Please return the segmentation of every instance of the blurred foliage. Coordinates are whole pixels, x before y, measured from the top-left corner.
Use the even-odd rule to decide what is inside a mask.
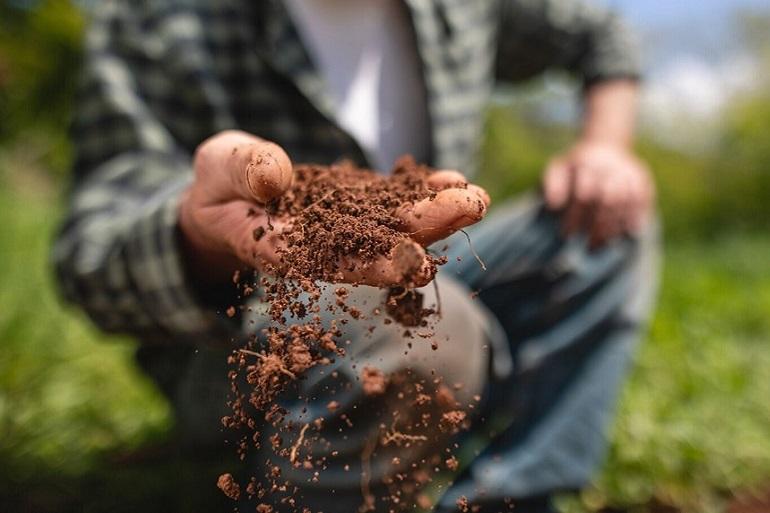
[[[80,316],[63,310],[56,296],[48,263],[49,242],[58,217],[50,205],[57,198],[37,187],[39,180],[17,180],[13,182],[4,181],[0,187],[0,209],[3,213],[3,227],[0,233],[0,342],[0,490],[10,482],[33,479],[44,470],[61,475],[79,474],[89,469],[105,451],[119,447],[130,448],[160,436],[167,428],[169,415],[168,408],[149,382],[132,364],[133,342],[124,339],[106,338]]]
[[[767,229],[770,218],[770,149],[770,91],[766,90],[738,100],[726,117],[723,138],[709,169],[708,178],[710,190],[714,195],[715,205],[705,216],[710,223],[714,225],[721,223],[720,212],[726,212],[736,227],[754,227]]]
[[[770,338],[770,277],[766,270],[770,255],[770,172],[770,92],[759,90],[736,100],[724,117],[721,138],[707,153],[689,154],[642,139],[638,149],[656,174],[667,239],[666,266],[659,309],[621,402],[608,461],[594,487],[562,505],[565,511],[655,510],[652,505],[671,505],[688,512],[721,511],[732,493],[770,484],[770,354],[764,346]],[[45,500],[49,507],[26,507],[31,511],[65,511],[62,497],[93,497],[94,504],[121,503],[142,511],[192,509],[147,498],[164,495],[163,482],[184,473],[194,482],[193,467],[157,461],[144,471],[108,465],[113,455],[162,440],[171,431],[169,407],[132,362],[133,341],[99,334],[80,314],[60,307],[46,257],[59,212],[50,206],[59,200],[69,156],[65,132],[79,59],[83,16],[66,0],[0,2],[0,210],[3,214],[0,247],[0,502]],[[496,104],[489,113],[480,180],[498,201],[535,185],[547,157],[566,148],[573,134],[563,127],[547,125],[527,111],[508,104]],[[759,54],[764,52],[767,20],[752,18],[746,22],[746,37]]]
[[[573,511],[596,510],[606,506],[627,507],[654,503],[670,505],[689,512],[707,513],[723,511],[726,503],[736,491],[765,490],[770,482],[770,402],[770,354],[766,348],[770,333],[770,274],[763,263],[770,259],[770,235],[743,235],[724,238],[707,245],[700,242],[675,244],[668,247],[662,294],[648,342],[643,346],[630,381],[622,397],[608,461],[594,488],[582,493],[582,507]]]
[[[69,0],[15,1],[4,1],[0,2],[0,143],[24,139],[26,144],[45,165],[45,169],[60,175],[65,172],[69,161],[69,146],[67,142],[66,129],[79,66],[84,24],[83,14]]]
[[[0,498],[47,475],[78,476],[93,468],[105,454],[120,448],[128,450],[157,439],[168,431],[170,414],[166,403],[133,363],[134,341],[105,337],[78,314],[62,309],[48,262],[49,245],[58,220],[59,192],[71,157],[66,131],[79,65],[85,17],[70,1],[62,0],[0,2],[0,210],[3,224],[0,233],[0,472]]]
[[[637,150],[648,164],[656,178],[660,210],[665,223],[666,237],[671,240],[698,239],[706,240],[739,230],[765,231],[770,214],[770,104],[770,92],[758,91],[735,100],[725,116],[719,141],[709,152],[696,155],[657,144],[642,134]],[[514,105],[497,105],[489,114],[479,183],[489,188],[495,198],[500,199],[527,188],[537,186],[544,163],[553,155],[566,149],[575,134],[561,126],[550,126],[529,117]]]

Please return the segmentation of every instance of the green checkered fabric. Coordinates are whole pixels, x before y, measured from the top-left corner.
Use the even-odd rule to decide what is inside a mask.
[[[333,105],[281,2],[273,0],[116,0],[97,3],[87,41],[85,62],[72,132],[76,150],[70,208],[54,249],[56,269],[66,297],[82,306],[103,330],[133,334],[148,343],[222,343],[237,333],[235,326],[216,314],[223,302],[213,293],[205,298],[186,281],[176,219],[180,193],[191,181],[191,156],[201,140],[224,129],[238,128],[282,144],[293,160],[328,163],[344,157],[365,165],[368,157],[354,139],[334,122]],[[484,108],[497,81],[521,81],[551,67],[566,69],[587,83],[620,77],[637,77],[638,59],[631,35],[611,12],[574,0],[406,0],[422,65],[431,127],[431,164],[471,172],[482,128]]]

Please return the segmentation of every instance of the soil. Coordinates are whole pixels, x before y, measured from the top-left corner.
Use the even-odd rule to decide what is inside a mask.
[[[365,367],[361,377],[362,387],[365,395],[370,396],[374,396],[381,395],[385,393],[388,382],[387,378],[383,372],[376,368],[372,367]]]
[[[770,509],[770,486],[766,486],[764,489],[760,488],[759,490],[749,491],[740,494],[732,500],[727,510],[727,513],[767,513]]]
[[[399,159],[390,176],[384,176],[371,171],[359,169],[348,163],[332,166],[302,165],[295,167],[295,179],[293,187],[269,207],[276,218],[293,217],[293,225],[282,233],[287,245],[275,273],[288,279],[342,282],[344,271],[361,270],[351,268],[350,257],[356,257],[364,268],[380,257],[389,256],[393,250],[400,249],[395,262],[407,284],[420,267],[421,258],[414,253],[414,244],[400,244],[411,240],[403,230],[403,220],[395,214],[399,208],[433,196],[437,192],[427,187],[425,180],[432,171],[428,167],[416,165],[409,157]],[[432,276],[436,270],[435,265],[430,271]]]
[[[240,489],[239,485],[235,482],[232,475],[228,473],[225,473],[220,476],[218,480],[217,485],[222,491],[226,496],[234,500],[238,500],[240,497]]]
[[[397,211],[406,205],[434,197],[437,191],[427,187],[426,178],[434,171],[406,157],[398,161],[390,176],[384,176],[343,163],[335,166],[297,165],[292,189],[266,207],[272,222],[253,231],[255,241],[281,226],[279,262],[262,267],[268,272],[255,283],[240,283],[244,297],[259,289],[273,322],[271,326],[252,337],[248,344],[230,355],[231,414],[222,419],[223,426],[238,434],[237,453],[244,460],[249,448],[269,444],[277,458],[286,458],[292,465],[312,469],[326,465],[307,453],[308,439],[319,436],[323,421],[297,426],[284,420],[285,413],[276,402],[276,397],[310,368],[346,356],[339,326],[365,315],[357,306],[347,305],[349,289],[357,283],[340,284],[335,290],[335,304],[329,307],[338,318],[329,325],[322,324],[320,313],[321,282],[338,283],[386,258],[392,261],[401,282],[390,290],[384,305],[374,311],[389,314],[385,322],[398,322],[407,328],[426,327],[438,312],[423,306],[422,295],[413,290],[418,281],[430,280],[447,258],[429,256],[424,266],[423,253],[404,231]],[[361,457],[370,456],[378,444],[408,447],[425,443],[427,437],[415,432],[443,433],[446,438],[467,426],[466,413],[460,409],[450,389],[438,380],[428,386],[412,384],[401,376],[390,376],[370,365],[361,369],[361,386],[366,397],[393,395],[410,408],[392,411],[393,422]],[[391,510],[407,510],[427,500],[420,490],[430,480],[429,471],[440,466],[455,471],[460,465],[448,448],[437,447],[435,453],[408,472],[396,473],[383,483],[391,496],[383,498]],[[244,489],[259,513],[271,513],[271,495],[281,493],[281,502],[295,511],[310,511],[292,497],[295,485],[287,482],[274,462],[265,461],[266,479],[252,478]],[[242,490],[229,473],[221,475],[216,485],[231,499],[239,500]],[[376,498],[370,493],[365,471],[362,475],[363,511],[373,510]],[[344,413],[336,414],[339,404],[334,400],[325,405],[328,414],[350,424]],[[259,430],[265,421],[280,431],[264,440]],[[400,458],[393,457],[394,473],[400,466]],[[232,306],[225,314],[233,317],[237,310]],[[406,329],[405,339],[413,335]]]

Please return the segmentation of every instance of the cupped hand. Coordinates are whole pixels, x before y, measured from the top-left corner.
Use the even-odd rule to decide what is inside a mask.
[[[265,208],[266,204],[286,192],[292,184],[293,174],[291,160],[278,145],[244,132],[226,131],[209,138],[198,147],[194,160],[194,181],[183,196],[179,213],[179,224],[188,258],[196,279],[212,283],[228,279],[236,269],[246,267],[259,269],[267,263],[278,264],[283,228],[291,224],[291,219],[269,218]],[[387,256],[365,263],[353,257],[340,263],[341,281],[384,287],[404,284],[405,276],[409,276],[410,285],[425,285],[433,276],[426,271],[430,266],[424,247],[440,240],[482,219],[489,203],[489,197],[483,189],[468,183],[457,171],[438,171],[429,177],[429,186],[438,192],[433,197],[402,208],[397,214],[403,219],[404,240]]]
[[[547,168],[543,178],[543,188],[546,205],[551,209],[562,213],[562,226],[564,235],[572,235],[581,232],[587,235],[591,246],[597,247],[616,237],[624,235],[638,235],[651,218],[655,194],[654,182],[646,165],[628,150],[619,146],[594,143],[581,143],[564,156],[554,159]]]

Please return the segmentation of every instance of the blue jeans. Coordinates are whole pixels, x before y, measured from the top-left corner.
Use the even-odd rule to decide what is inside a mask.
[[[607,445],[607,433],[618,393],[635,348],[648,321],[657,288],[659,257],[657,226],[651,226],[639,239],[619,238],[599,250],[591,251],[582,237],[561,238],[558,216],[546,211],[539,199],[528,197],[498,209],[483,223],[469,230],[476,252],[485,260],[488,271],[481,271],[463,240],[453,241],[449,258],[461,257],[455,273],[473,289],[480,290],[479,298],[501,324],[506,336],[506,348],[497,348],[497,353],[507,352],[513,359],[513,371],[504,376],[493,372],[487,403],[490,418],[487,424],[495,428],[480,453],[441,499],[441,508],[455,511],[454,501],[463,494],[472,502],[499,504],[505,498],[524,498],[585,487],[601,462]]]

